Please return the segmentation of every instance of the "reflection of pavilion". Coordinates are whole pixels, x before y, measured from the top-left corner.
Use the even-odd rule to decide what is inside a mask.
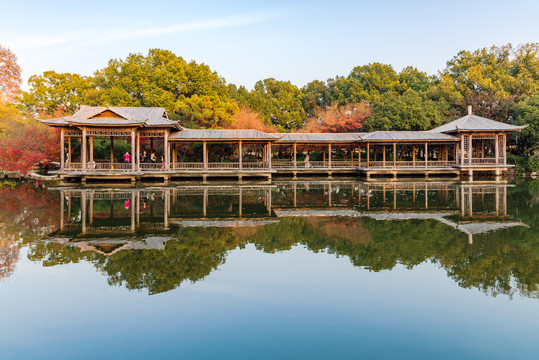
[[[60,229],[52,235],[58,243],[75,245],[84,251],[90,250],[106,255],[129,249],[164,249],[166,241],[173,239],[176,227],[199,227],[258,226],[278,222],[280,217],[295,216],[315,216],[368,217],[378,220],[434,219],[465,233],[471,243],[473,235],[525,224],[510,219],[507,215],[507,188],[511,185],[501,184],[464,185],[452,182],[414,182],[362,183],[354,181],[314,181],[310,182],[285,182],[274,185],[230,186],[223,185],[133,189],[60,189]]]

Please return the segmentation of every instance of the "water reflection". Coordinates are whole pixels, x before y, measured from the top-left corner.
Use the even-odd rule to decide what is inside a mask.
[[[363,183],[352,181],[314,181],[310,182],[285,182],[272,185],[234,186],[193,186],[135,189],[57,189],[56,209],[60,213],[58,228],[42,241],[27,241],[30,259],[40,261],[47,266],[87,260],[108,277],[110,285],[123,285],[130,289],[146,289],[153,294],[174,289],[186,280],[199,281],[223,264],[229,251],[250,243],[265,252],[284,251],[301,244],[313,251],[324,251],[349,258],[354,265],[376,271],[392,268],[399,263],[411,267],[426,261],[437,262],[460,286],[477,288],[489,294],[513,294],[517,292],[524,296],[537,297],[539,278],[537,267],[536,237],[529,224],[508,213],[508,194],[515,187],[504,184],[464,184],[445,182],[421,182]],[[537,205],[534,201],[528,220],[534,221]]]

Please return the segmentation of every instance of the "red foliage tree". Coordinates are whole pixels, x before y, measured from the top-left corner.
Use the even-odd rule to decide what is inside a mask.
[[[52,129],[41,123],[32,119],[25,119],[12,109],[4,107],[0,109],[0,169],[11,171],[18,171],[22,173],[27,173],[36,164],[48,165],[53,160],[59,158],[59,133],[56,129]]]
[[[241,107],[238,113],[232,117],[234,121],[227,125],[227,129],[252,129],[267,132],[277,132],[277,128],[272,125],[266,123],[260,113],[245,107]]]
[[[362,127],[365,120],[367,118],[372,114],[369,106],[363,103],[352,103],[343,106],[339,106],[336,104],[328,108],[317,111],[314,117],[307,119],[305,124],[301,131],[302,132],[320,133],[325,132],[333,133],[340,132],[352,132],[359,131]]]
[[[21,68],[17,63],[17,56],[9,49],[0,45],[0,103],[6,102],[8,103],[12,103],[17,95],[22,81],[21,76]]]

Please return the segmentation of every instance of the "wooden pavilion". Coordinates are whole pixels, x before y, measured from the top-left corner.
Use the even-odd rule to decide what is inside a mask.
[[[71,116],[41,121],[51,126],[60,128],[61,136],[60,177],[66,181],[128,181],[132,182],[157,179],[164,182],[192,178],[206,180],[210,177],[242,179],[246,177],[270,179],[274,176],[285,176],[351,174],[393,178],[414,176],[429,177],[473,177],[474,172],[488,173],[500,177],[512,166],[506,163],[506,136],[508,132],[519,131],[525,127],[507,124],[473,115],[470,106],[468,115],[428,131],[377,131],[369,133],[267,133],[255,130],[210,130],[188,129],[169,119],[164,107],[99,107],[83,106]]]

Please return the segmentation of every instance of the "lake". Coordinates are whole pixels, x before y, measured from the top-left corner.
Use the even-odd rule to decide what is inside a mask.
[[[539,351],[539,181],[517,181],[511,184],[440,182],[372,182],[315,180],[261,184],[184,184],[167,187],[122,188],[71,188],[35,183],[1,183],[0,192],[0,359],[138,358],[311,358],[407,358],[534,359]]]

